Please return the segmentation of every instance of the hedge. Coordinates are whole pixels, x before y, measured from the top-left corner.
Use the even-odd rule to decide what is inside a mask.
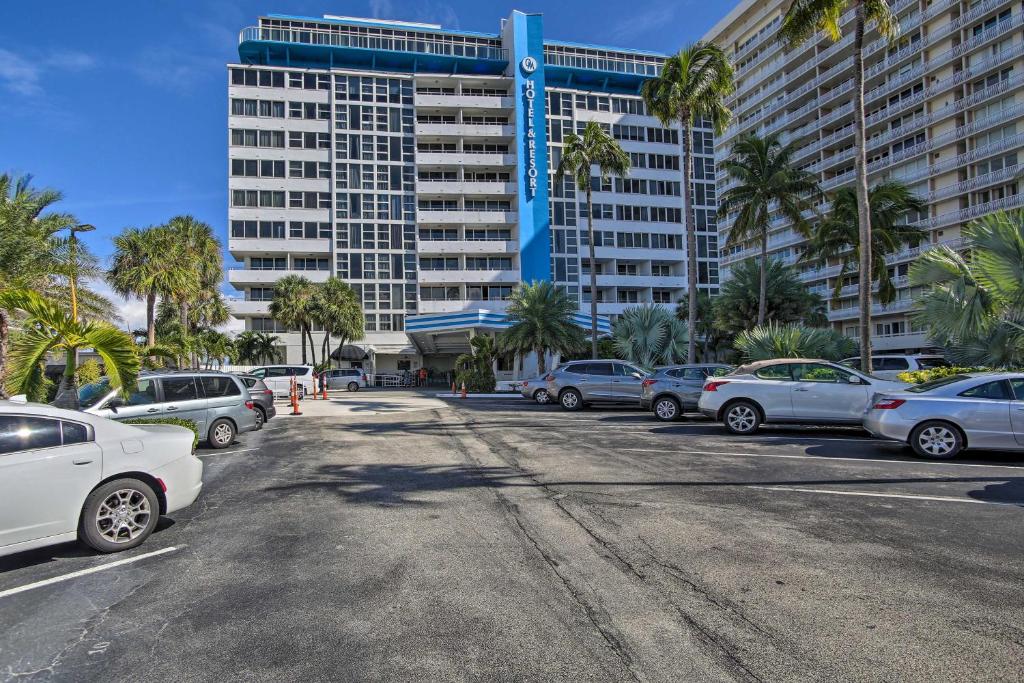
[[[139,417],[120,420],[124,424],[166,424],[178,426],[186,428],[192,431],[194,435],[193,446],[193,450],[197,445],[200,437],[196,423],[191,420],[173,417],[149,418]]]
[[[977,367],[938,367],[930,369],[904,372],[897,374],[897,380],[913,384],[920,384],[929,381],[958,374],[987,371],[987,368]]]

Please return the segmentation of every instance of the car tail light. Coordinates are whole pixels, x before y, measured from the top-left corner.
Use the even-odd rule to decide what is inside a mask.
[[[529,386],[529,382],[528,381],[524,381],[522,384],[522,388],[526,388]]]
[[[641,385],[642,388],[647,388],[657,382],[655,381],[657,380],[648,378],[649,379],[646,379],[642,380]]]
[[[715,381],[710,381],[705,384],[702,391],[708,392],[712,392],[717,391],[718,387],[728,384],[730,382],[726,381],[717,380]]]
[[[267,389],[263,391],[264,395],[268,395],[271,396],[273,395],[273,391],[269,389]]]
[[[162,492],[166,493],[167,489],[167,487],[164,481],[160,478],[156,478],[156,480],[160,487],[162,491]]]
[[[253,410],[254,408],[254,402],[251,400],[247,400],[246,402],[245,400],[245,405],[248,409]]]
[[[874,409],[884,410],[895,409],[903,405],[907,401],[903,399],[888,398],[884,398],[877,401],[872,407]]]
[[[552,381],[556,380],[554,375],[549,373],[544,378],[545,381]]]

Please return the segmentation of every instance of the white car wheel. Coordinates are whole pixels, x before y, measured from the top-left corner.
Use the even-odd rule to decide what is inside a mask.
[[[657,418],[662,421],[674,421],[679,417],[681,412],[679,404],[675,399],[668,397],[664,397],[658,399],[654,404],[654,413]]]
[[[579,392],[574,389],[567,389],[561,393],[559,400],[561,405],[565,410],[574,411],[580,410],[582,407],[582,397]]]
[[[155,529],[159,514],[159,502],[153,489],[146,483],[136,479],[122,479],[109,482],[90,493],[85,502],[80,520],[79,538],[95,550],[103,552],[115,552],[135,547],[142,543]]]
[[[725,425],[730,432],[740,435],[747,435],[755,433],[760,425],[761,420],[757,408],[752,404],[748,402],[738,402],[729,407],[726,411],[724,417],[724,421]]]
[[[534,393],[533,397],[536,403],[542,405],[546,405],[550,403],[551,399],[549,394],[546,389],[539,389]]]
[[[954,457],[963,449],[963,441],[957,429],[946,423],[940,422],[927,422],[915,428],[910,439],[913,450],[920,456],[935,459],[949,459]]]

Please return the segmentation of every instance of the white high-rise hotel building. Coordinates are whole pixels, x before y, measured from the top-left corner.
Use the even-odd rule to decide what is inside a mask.
[[[229,65],[230,251],[241,264],[229,273],[230,282],[245,296],[231,305],[248,329],[270,331],[285,340],[289,363],[299,360],[299,334],[282,329],[267,313],[276,279],[296,273],[318,282],[336,274],[359,292],[366,315],[367,337],[358,343],[377,372],[421,366],[447,370],[455,354],[467,350],[471,333],[500,329],[509,292],[518,282],[551,279],[589,309],[585,204],[569,180],[556,185],[553,174],[565,136],[592,119],[605,124],[632,157],[630,176],[594,186],[600,327],[630,304],[654,302],[672,305],[685,297],[686,265],[683,234],[679,134],[647,114],[638,92],[643,81],[659,72],[663,54],[545,40],[540,15],[514,12],[494,34],[449,30],[433,25],[336,17],[315,18],[268,15],[240,33],[239,63]],[[701,287],[718,290],[712,131],[701,127],[696,132],[695,192]],[[589,316],[580,314],[579,323],[589,328]]]
[[[920,244],[908,244],[887,260],[899,287],[898,299],[888,306],[875,305],[872,335],[875,350],[917,350],[928,342],[909,317],[917,293],[905,281],[910,264],[922,250],[939,243],[961,246],[960,230],[969,220],[997,210],[1021,207],[1024,200],[1019,192],[1020,150],[1024,141],[1024,7],[1018,0],[896,0],[892,4],[899,17],[903,35],[892,45],[870,29],[866,37],[865,79],[869,185],[888,178],[904,181],[927,203],[925,212],[908,218],[923,231]],[[736,64],[737,90],[729,102],[736,121],[717,142],[718,160],[725,158],[738,135],[751,131],[784,133],[784,140],[798,140],[797,164],[817,175],[826,191],[853,182],[853,146],[851,81],[852,10],[842,17],[844,38],[836,44],[820,36],[791,51],[775,39],[788,0],[744,0],[704,36],[725,48]],[[771,254],[801,270],[801,279],[829,299],[840,267],[834,262],[818,267],[800,262],[805,240],[780,218],[774,221],[769,243]],[[856,274],[843,282],[842,300],[830,306],[829,319],[848,335],[856,336],[858,323]],[[722,256],[723,279],[738,261],[756,252],[748,247]],[[720,221],[722,243],[733,220]],[[729,186],[725,178],[719,180],[719,193]]]

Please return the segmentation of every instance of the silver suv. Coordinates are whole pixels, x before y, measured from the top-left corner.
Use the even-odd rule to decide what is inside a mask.
[[[145,417],[174,417],[189,420],[196,424],[200,438],[204,438],[212,448],[218,449],[230,446],[237,434],[257,429],[255,406],[247,388],[239,377],[226,373],[214,371],[172,371],[174,372],[142,373],[126,398],[119,390],[110,388],[108,379],[81,387],[79,391],[80,406],[83,411],[116,420]]]
[[[592,403],[614,403],[640,406],[641,385],[647,374],[637,366],[620,360],[583,360],[569,362],[559,366],[545,377],[548,395],[556,399],[563,409],[573,411],[578,410]]]
[[[672,421],[680,418],[683,413],[696,411],[705,381],[708,377],[717,377],[727,374],[733,370],[732,366],[721,364],[694,364],[656,368],[653,374],[642,382],[641,399],[641,408],[652,410],[656,418],[662,421]]]

